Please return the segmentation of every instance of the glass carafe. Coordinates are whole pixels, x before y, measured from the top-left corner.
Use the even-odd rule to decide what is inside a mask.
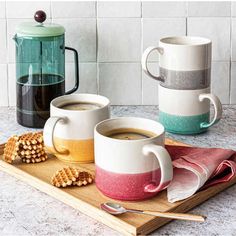
[[[78,89],[79,83],[78,54],[76,50],[69,47],[65,47],[65,28],[56,24],[45,24],[41,23],[46,19],[46,13],[39,11],[35,13],[35,18],[38,23],[23,23],[17,28],[17,32],[14,38],[16,45],[16,79],[17,101],[17,119],[18,123],[24,126],[38,128],[42,128],[50,115],[50,104],[51,100],[59,96],[72,93]],[[65,92],[65,50],[67,49],[73,51],[75,60],[75,83],[74,88],[69,91]]]

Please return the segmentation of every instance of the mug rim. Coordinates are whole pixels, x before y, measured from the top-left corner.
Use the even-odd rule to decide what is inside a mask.
[[[140,142],[141,143],[145,141],[150,141],[154,140],[159,137],[163,136],[165,133],[165,129],[163,125],[159,122],[150,119],[138,117],[116,117],[114,118],[109,118],[98,123],[94,128],[94,132],[103,138],[109,141],[111,141],[119,143],[136,143]],[[153,124],[161,130],[161,132],[157,134],[157,132],[148,130],[144,128],[142,129],[145,130],[155,133],[155,136],[143,139],[129,140],[116,139],[106,136],[97,129],[99,128],[106,123],[115,121],[116,120],[130,120],[130,119],[139,121],[148,122]],[[109,130],[117,129],[116,128],[116,127],[113,128]],[[138,128],[136,127],[129,127],[132,128]]]
[[[213,42],[209,39],[204,37],[192,36],[171,36],[169,37],[165,37],[160,39],[160,42],[164,44],[175,46],[187,47],[196,46],[201,46],[209,44],[210,44]],[[173,43],[169,41],[172,40],[176,40],[188,42],[190,43]]]
[[[55,109],[61,111],[67,112],[68,113],[72,112],[73,113],[77,112],[82,113],[88,113],[100,110],[109,106],[110,105],[110,101],[107,97],[100,95],[96,94],[84,93],[80,93],[76,94],[73,94],[63,95],[55,98],[51,101],[50,106],[51,106]],[[58,107],[63,104],[61,104],[59,105],[57,103],[64,100],[66,98],[70,97],[74,97],[75,99],[74,98],[75,103],[77,100],[77,102],[81,101],[77,98],[80,97],[84,97],[86,96],[92,98],[99,98],[105,102],[101,103],[94,101],[92,102],[103,105],[101,107],[89,110],[67,110],[60,107]],[[69,103],[64,103],[63,105],[65,105]]]

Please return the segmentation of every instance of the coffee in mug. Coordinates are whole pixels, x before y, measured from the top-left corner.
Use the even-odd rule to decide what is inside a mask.
[[[95,180],[97,188],[105,195],[111,198],[122,200],[143,200],[154,196],[160,191],[166,188],[172,179],[173,175],[173,169],[171,159],[164,146],[165,133],[164,128],[161,124],[155,121],[143,118],[127,117],[122,118],[108,119],[97,124],[95,128],[95,157],[96,173]]]
[[[105,134],[106,136],[114,139],[129,140],[135,140],[144,139],[156,136],[156,134],[155,133],[144,130],[139,129],[125,128],[119,128],[121,129],[116,129],[112,130]]]
[[[60,109],[71,110],[93,110],[101,108],[104,105],[95,103],[77,102],[79,103],[71,103],[65,104],[59,108],[62,108]]]
[[[109,100],[105,97],[93,94],[73,94],[59,97],[53,100],[50,105],[50,117],[47,121],[44,127],[44,141],[46,149],[48,152],[53,154],[61,160],[64,161],[74,163],[89,163],[94,161],[94,132],[93,132],[95,125],[101,121],[109,118]]]

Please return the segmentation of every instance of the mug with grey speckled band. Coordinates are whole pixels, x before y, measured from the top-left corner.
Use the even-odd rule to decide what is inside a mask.
[[[160,81],[162,86],[168,88],[173,89],[190,90],[201,89],[206,88],[210,86],[211,74],[211,65],[212,55],[211,51],[212,45],[211,40],[205,38],[197,37],[182,36],[180,37],[169,37],[160,39],[158,47],[148,47],[144,52],[142,58],[142,67],[145,73],[152,78],[156,80]],[[150,53],[155,50],[159,53],[159,65],[160,75],[156,76],[151,73],[148,68],[148,58]]]

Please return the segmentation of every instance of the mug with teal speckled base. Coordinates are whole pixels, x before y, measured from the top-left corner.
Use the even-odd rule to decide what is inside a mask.
[[[169,89],[159,85],[159,122],[163,124],[167,132],[175,133],[180,134],[196,134],[204,132],[210,127],[215,124],[221,119],[222,113],[222,106],[220,101],[218,97],[210,93],[210,88],[201,89],[195,90],[181,90]],[[210,101],[213,104],[215,113],[211,122],[210,120]]]

